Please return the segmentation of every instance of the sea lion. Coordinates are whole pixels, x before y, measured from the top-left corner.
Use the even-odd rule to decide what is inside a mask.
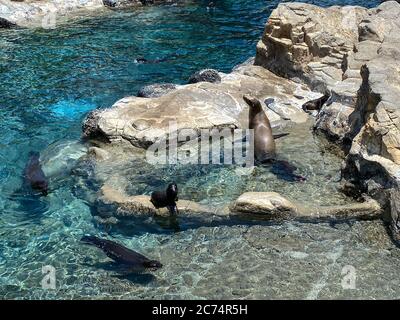
[[[46,177],[43,171],[39,160],[40,156],[39,152],[30,151],[29,155],[29,159],[24,170],[23,177],[24,175],[24,184],[30,186],[34,190],[40,191],[45,197],[48,193],[48,182]]]
[[[243,98],[250,108],[249,111],[249,129],[254,129],[254,151],[255,159],[260,162],[264,162],[269,161],[275,158],[276,154],[276,147],[274,138],[272,133],[272,129],[269,120],[262,107],[261,102],[257,99],[248,95],[244,95]]]
[[[276,151],[275,138],[279,138],[288,135],[287,133],[273,135],[271,126],[269,120],[262,107],[261,102],[257,99],[246,94],[243,98],[250,108],[249,113],[249,128],[254,130],[254,155],[256,160],[260,163],[267,163],[272,164],[271,168],[271,172],[278,176],[280,178],[287,181],[306,181],[305,177],[295,174],[294,172],[298,168],[285,161],[276,159]]]
[[[81,238],[81,241],[87,244],[96,246],[102,250],[106,255],[117,263],[128,267],[133,270],[139,271],[144,269],[148,269],[154,271],[162,267],[162,265],[159,261],[155,260],[151,260],[140,254],[130,249],[125,247],[120,244],[109,240],[103,239],[98,238],[94,236],[85,236]]]
[[[167,207],[169,210],[171,214],[178,214],[178,210],[177,208],[176,201],[178,201],[178,188],[176,184],[177,183],[170,183],[165,191],[154,191],[151,195],[151,201],[155,208],[158,208],[156,209]]]
[[[156,59],[149,59],[142,57],[136,57],[138,58],[134,59],[134,63],[141,64],[152,64],[164,62],[168,61],[170,58],[171,57],[167,57]]]
[[[317,99],[311,100],[307,102],[302,105],[302,109],[306,112],[308,111],[312,111],[316,110],[319,111],[322,107],[328,100],[330,98],[330,94],[329,92],[325,92],[325,94],[321,97]]]

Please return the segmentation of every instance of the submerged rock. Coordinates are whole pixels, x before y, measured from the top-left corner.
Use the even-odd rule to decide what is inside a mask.
[[[137,94],[138,97],[151,98],[161,97],[162,96],[176,89],[177,85],[170,83],[167,83],[163,84],[154,84],[145,86],[140,89]]]
[[[203,69],[191,75],[188,81],[189,84],[201,82],[204,82],[217,83],[221,82],[221,77],[218,72],[217,70],[211,69]]]

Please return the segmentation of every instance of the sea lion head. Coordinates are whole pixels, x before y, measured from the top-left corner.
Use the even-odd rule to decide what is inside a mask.
[[[178,188],[176,183],[174,182],[173,182],[168,185],[166,192],[168,199],[172,200],[177,201],[178,197]]]
[[[250,108],[250,112],[255,113],[257,113],[263,110],[260,102],[258,99],[250,95],[244,95],[243,97],[244,101],[248,104]]]
[[[156,260],[150,260],[145,262],[143,263],[145,264],[143,264],[146,269],[150,269],[150,270],[154,271],[158,269],[162,268],[163,265],[158,261]]]

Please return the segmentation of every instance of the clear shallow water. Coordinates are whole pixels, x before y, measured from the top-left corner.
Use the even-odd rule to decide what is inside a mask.
[[[276,1],[219,1],[216,12],[206,12],[202,0],[181,7],[163,6],[120,12],[111,11],[98,17],[93,16],[65,23],[55,30],[0,30],[0,129],[2,133],[0,150],[0,296],[8,298],[69,298],[92,297],[159,298],[282,298],[399,297],[399,287],[395,280],[399,270],[398,252],[387,237],[384,227],[378,222],[331,225],[286,223],[282,225],[258,226],[237,225],[201,226],[185,229],[178,233],[143,228],[134,233],[117,229],[107,230],[93,222],[90,207],[68,173],[84,150],[74,145],[80,136],[81,122],[85,114],[96,107],[108,107],[122,97],[135,94],[142,85],[158,82],[184,83],[191,73],[205,67],[227,71],[253,54],[271,9],[277,5]],[[205,176],[190,169],[182,176],[183,194],[199,201],[209,201],[214,204],[231,200],[244,191],[283,190],[297,199],[322,201],[328,193],[330,201],[339,203],[345,201],[335,190],[335,184],[328,182],[339,168],[339,159],[329,155],[314,155],[315,146],[305,149],[306,165],[300,166],[302,155],[282,140],[281,145],[282,154],[298,165],[301,173],[310,177],[306,188],[274,179],[265,172],[258,172],[238,189],[235,184],[243,181],[228,168],[207,169]],[[84,233],[106,234],[151,257],[161,260],[165,267],[152,276],[142,275],[127,279],[117,278],[103,254],[80,244],[79,240]],[[62,161],[50,166],[52,192],[48,197],[40,200],[18,192],[28,150],[42,150],[44,159],[50,161],[59,153]],[[340,268],[345,264],[353,264],[360,273],[359,288],[343,291],[339,285]],[[41,266],[52,264],[57,270],[58,289],[54,291],[41,290]],[[131,193],[148,193],[157,182],[149,174],[140,184],[133,182],[130,188]],[[323,1],[315,4],[351,4],[376,5],[378,1]],[[157,64],[135,64],[134,59],[141,56],[151,59],[167,59]],[[295,146],[313,142],[311,137],[298,135]],[[168,181],[168,175],[176,175],[173,168],[161,172],[162,180]],[[208,197],[202,197],[197,190],[204,182]]]

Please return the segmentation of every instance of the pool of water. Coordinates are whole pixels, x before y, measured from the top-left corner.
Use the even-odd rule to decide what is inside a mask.
[[[399,298],[400,292],[398,281],[399,253],[388,237],[384,226],[379,222],[357,222],[337,224],[305,224],[289,222],[283,224],[249,223],[229,221],[219,224],[191,225],[176,232],[167,228],[148,228],[144,225],[132,230],[108,229],[92,220],[93,204],[85,194],[89,180],[86,175],[69,174],[86,150],[79,142],[82,120],[87,112],[98,107],[106,108],[122,97],[135,94],[142,85],[158,82],[185,83],[190,74],[202,68],[214,68],[226,72],[255,53],[255,45],[262,33],[266,20],[278,1],[228,1],[217,1],[217,10],[209,12],[205,9],[205,1],[193,1],[181,6],[161,6],[122,11],[111,11],[64,22],[54,30],[0,30],[0,128],[2,135],[0,148],[0,298],[248,298]],[[286,183],[260,167],[250,176],[239,175],[234,167],[212,167],[158,168],[156,180],[154,172],[130,167],[120,168],[130,176],[127,192],[134,194],[148,193],[160,183],[177,176],[184,197],[214,205],[229,202],[245,191],[278,191],[305,202],[313,200],[319,204],[342,203],[349,201],[336,191],[340,158],[325,152],[305,127],[289,128],[294,134],[278,143],[281,155],[299,167],[299,172],[309,178],[306,184]],[[79,240],[84,233],[107,236],[162,262],[165,266],[155,273],[126,276],[117,274],[102,253],[82,245]],[[27,160],[29,150],[41,150],[43,159],[48,163],[51,191],[48,197],[39,199],[20,191],[22,171]],[[43,265],[52,265],[56,268],[57,290],[43,290],[41,286]],[[341,285],[342,267],[353,265],[357,273],[356,289],[344,290]],[[311,1],[320,5],[343,4],[359,4],[375,6],[379,1]],[[163,61],[156,63],[136,64],[137,57]],[[82,189],[76,182],[86,180]]]

